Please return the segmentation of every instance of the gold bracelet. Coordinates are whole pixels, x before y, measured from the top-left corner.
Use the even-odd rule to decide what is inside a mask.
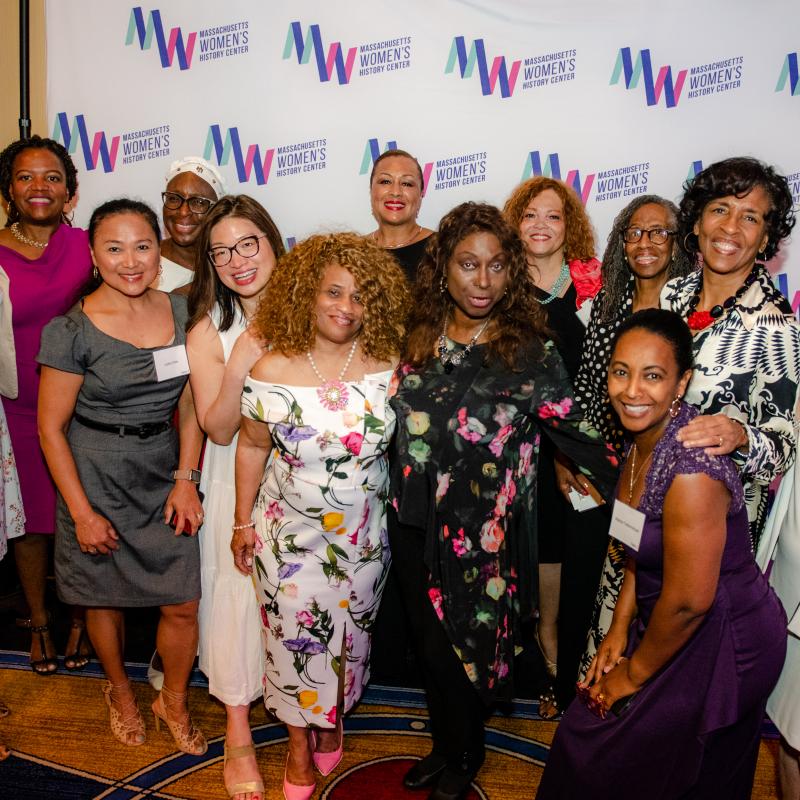
[[[251,520],[250,522],[245,524],[239,525],[232,525],[232,531],[236,531],[251,528],[255,528],[255,522]]]

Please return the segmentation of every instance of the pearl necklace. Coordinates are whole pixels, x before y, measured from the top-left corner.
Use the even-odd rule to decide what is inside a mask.
[[[468,356],[480,337],[488,326],[491,318],[487,319],[477,332],[470,340],[463,351],[452,350],[448,350],[447,345],[447,336],[446,334],[448,321],[446,317],[443,330],[438,340],[438,345],[437,349],[439,359],[444,369],[448,374],[452,371],[454,367],[458,367]]]
[[[14,237],[15,238],[22,243],[35,248],[42,249],[46,248],[49,242],[50,241],[43,242],[29,238],[22,233],[19,222],[14,222],[10,227],[11,232]]]
[[[322,384],[317,390],[317,394],[323,406],[329,410],[334,411],[343,410],[347,406],[349,395],[347,387],[342,381],[350,365],[357,346],[357,339],[354,339],[345,363],[336,380],[328,380],[319,372],[310,350],[306,354],[313,371]]]
[[[373,240],[377,243],[384,249],[393,250],[402,248],[412,243],[422,230],[421,226],[417,225],[415,230],[411,237],[406,241],[400,244],[392,245],[381,244],[378,240],[378,231],[373,232],[372,236]]]
[[[554,300],[559,297],[570,276],[569,267],[565,259],[563,260],[559,275],[545,298],[538,301],[540,304],[545,305],[550,303]]]

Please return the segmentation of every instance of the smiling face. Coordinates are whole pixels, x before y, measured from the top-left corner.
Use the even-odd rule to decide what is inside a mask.
[[[520,236],[530,257],[548,257],[563,249],[566,233],[564,206],[560,196],[553,189],[545,189],[531,199],[524,211],[519,226]]]
[[[370,189],[372,212],[379,224],[402,225],[415,220],[420,209],[422,193],[421,179],[416,162],[406,156],[391,156],[381,160],[373,177]]]
[[[39,224],[56,224],[61,221],[61,215],[69,198],[65,169],[60,159],[50,150],[42,148],[30,148],[22,151],[14,159],[10,192],[10,196],[19,212],[21,221]]]
[[[641,239],[634,243],[623,242],[624,251],[631,271],[640,279],[664,279],[672,257],[674,237],[670,235],[663,244],[654,244],[647,233],[643,233]],[[647,203],[636,210],[631,217],[627,227],[648,231],[658,228],[671,231],[675,230],[675,224],[666,208],[658,203]]]
[[[143,294],[156,277],[160,261],[159,243],[155,232],[143,215],[133,212],[125,212],[105,217],[97,225],[91,245],[92,259],[106,285],[128,296],[134,297]]]
[[[364,310],[359,289],[352,274],[348,270],[337,263],[331,263],[325,269],[319,286],[315,308],[316,323],[318,335],[336,343],[347,343],[357,336],[362,327]]]
[[[257,297],[265,288],[276,265],[276,257],[264,233],[251,220],[239,217],[230,216],[222,219],[212,229],[209,238],[209,248],[232,248],[244,239],[252,243],[252,237],[257,237],[258,252],[250,257],[246,257],[234,250],[228,263],[215,269],[219,280],[227,287],[241,296],[247,298]]]
[[[457,244],[447,264],[447,288],[457,310],[469,318],[477,320],[487,318],[505,293],[509,282],[508,258],[497,237],[492,232],[478,231],[468,235]]]
[[[768,240],[766,217],[772,206],[769,196],[761,186],[756,186],[742,198],[732,195],[714,199],[705,206],[693,230],[698,239],[698,246],[704,260],[704,268],[723,275],[745,274],[749,272],[759,251],[763,250]]]
[[[192,247],[199,237],[204,215],[193,213],[185,201],[178,209],[171,209],[163,207],[162,214],[165,228],[171,240],[181,247]],[[180,195],[185,199],[192,197],[203,197],[215,203],[218,198],[213,189],[207,182],[190,172],[185,172],[179,174],[170,180],[166,187],[166,191]]]
[[[653,430],[659,430],[668,424],[670,405],[676,397],[684,395],[691,376],[691,371],[680,374],[673,347],[670,342],[661,336],[641,328],[635,328],[621,335],[614,347],[608,373],[608,392],[611,403],[625,429],[634,435]]]

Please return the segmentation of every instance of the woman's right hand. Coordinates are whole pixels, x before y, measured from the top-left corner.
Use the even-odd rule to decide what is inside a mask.
[[[253,557],[255,542],[255,532],[254,525],[233,530],[233,533],[230,546],[234,557],[234,563],[238,571],[245,575],[251,575],[253,570]]]
[[[597,650],[584,679],[580,684],[583,687],[589,687],[613,669],[622,660],[627,644],[628,637],[627,630],[620,628],[616,628],[613,624]]]
[[[93,555],[101,554],[107,555],[114,551],[119,549],[118,535],[109,521],[91,510],[88,514],[74,519],[76,536],[81,551]]]

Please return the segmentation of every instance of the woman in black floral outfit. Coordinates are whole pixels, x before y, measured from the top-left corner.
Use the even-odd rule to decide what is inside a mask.
[[[510,696],[518,619],[532,612],[535,593],[536,559],[535,486],[539,440],[543,431],[575,462],[591,469],[593,480],[608,489],[615,476],[616,458],[578,412],[562,360],[546,335],[541,308],[535,300],[520,239],[495,207],[466,202],[446,215],[419,269],[408,339],[392,404],[397,415],[396,451],[392,466],[389,525],[390,546],[407,608],[414,622],[415,645],[425,683],[433,742],[432,753],[410,770],[403,781],[408,789],[435,785],[430,799],[461,798],[484,760],[483,721],[487,706],[498,696]]]

